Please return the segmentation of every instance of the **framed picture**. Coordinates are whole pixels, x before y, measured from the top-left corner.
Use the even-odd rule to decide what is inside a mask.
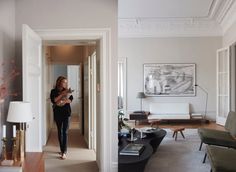
[[[176,64],[172,63],[166,64],[152,63],[154,64],[144,64],[144,92],[146,96],[195,96],[195,71],[196,65],[194,64]]]

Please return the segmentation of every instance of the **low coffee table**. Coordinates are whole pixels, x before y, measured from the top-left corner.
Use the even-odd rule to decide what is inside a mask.
[[[141,156],[118,155],[118,171],[121,172],[143,172],[145,168],[145,166],[147,162],[153,153],[155,153],[159,145],[165,136],[166,135],[166,131],[162,129],[157,129],[152,132],[144,133],[148,136],[143,139],[137,139],[139,140],[132,142],[135,143],[139,143],[144,144],[145,148],[141,154],[139,155]],[[129,143],[126,138],[122,138],[120,142],[119,148],[119,152]],[[137,137],[141,134],[137,130],[134,136]]]
[[[141,156],[124,155],[118,155],[118,172],[143,172],[145,168],[145,166],[147,162],[151,156],[153,152],[152,146],[149,144],[144,144],[144,148],[145,147],[143,151],[140,155]],[[123,148],[119,148],[119,152],[124,148],[122,147]],[[133,143],[137,143],[139,142],[135,142]]]

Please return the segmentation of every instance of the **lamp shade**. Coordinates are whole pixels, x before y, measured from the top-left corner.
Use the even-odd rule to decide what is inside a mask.
[[[7,121],[10,122],[19,123],[28,122],[32,120],[34,118],[32,117],[31,104],[29,102],[19,101],[14,101],[10,102],[10,104],[8,112]]]
[[[144,93],[145,92],[138,92],[137,94],[137,98],[145,98],[146,97]]]

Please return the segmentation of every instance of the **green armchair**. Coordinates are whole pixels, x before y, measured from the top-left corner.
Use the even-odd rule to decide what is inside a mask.
[[[235,140],[236,134],[236,113],[231,111],[232,112],[229,112],[225,125],[225,127],[226,131],[222,131],[210,129],[200,128],[198,129],[198,133],[200,137],[201,141],[201,143],[199,149],[200,151],[202,147],[203,142],[204,144],[220,146],[231,148],[232,148],[236,149],[236,138]],[[205,162],[206,154],[203,161],[204,162]]]
[[[211,166],[211,172],[235,172],[236,170],[236,165],[235,160],[236,154],[236,150],[232,149],[224,148],[223,147],[211,146],[207,145],[207,153]]]

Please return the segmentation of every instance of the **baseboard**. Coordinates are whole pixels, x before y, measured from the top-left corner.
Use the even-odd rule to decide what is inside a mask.
[[[111,171],[114,172],[118,172],[118,162],[112,162],[112,164],[111,169],[112,167]]]

